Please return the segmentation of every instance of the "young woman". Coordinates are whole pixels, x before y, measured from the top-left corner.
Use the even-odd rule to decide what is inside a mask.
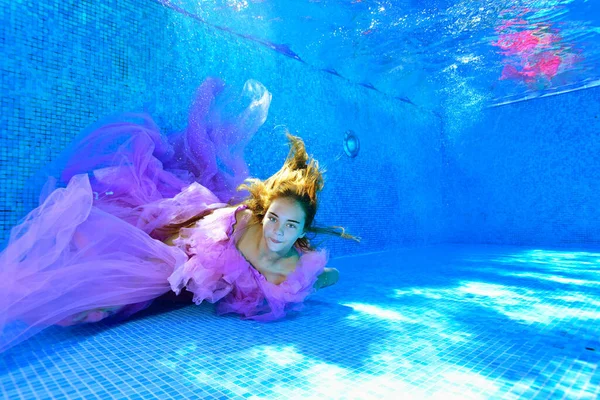
[[[269,321],[281,318],[290,310],[299,310],[305,298],[317,289],[334,284],[338,279],[338,270],[325,268],[328,252],[312,248],[307,237],[309,233],[327,233],[358,240],[340,230],[312,226],[324,180],[317,162],[309,157],[301,138],[288,135],[291,148],[283,167],[266,181],[247,178],[247,167],[243,159],[243,147],[265,119],[271,96],[258,82],[248,81],[242,97],[248,102],[244,109],[223,120],[223,104],[230,106],[232,101],[222,100],[224,85],[220,80],[208,79],[200,88],[191,111],[187,130],[165,137],[148,117],[122,118],[87,132],[62,157],[58,177],[49,181],[42,193],[40,205],[12,230],[8,245],[0,255],[0,352],[51,325],[70,325],[110,318],[125,318],[149,306],[153,300],[170,292],[189,294],[197,305],[206,300],[216,304],[217,314],[238,313],[245,319]],[[240,202],[236,197],[235,188],[249,192]]]

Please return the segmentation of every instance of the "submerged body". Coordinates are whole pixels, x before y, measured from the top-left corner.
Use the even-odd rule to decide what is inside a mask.
[[[270,98],[253,83],[249,104],[233,122],[214,119],[216,98],[224,87],[219,81],[207,80],[201,87],[192,108],[188,127],[185,132],[164,136],[147,116],[140,116],[141,122],[118,121],[105,124],[87,133],[68,150],[57,175],[42,192],[40,204],[12,231],[8,245],[0,254],[0,352],[49,326],[94,322],[109,317],[123,319],[147,307],[156,299],[171,291],[178,294],[185,290],[191,293],[196,304],[206,301],[216,304],[217,314],[236,313],[247,319],[270,321],[284,317],[288,311],[301,309],[304,299],[317,289],[336,282],[338,271],[326,269],[328,251],[309,248],[303,239],[315,213],[306,210],[313,205],[294,195],[276,196],[263,203],[235,203],[236,189],[247,176],[247,167],[239,150],[264,120]],[[291,172],[304,174],[307,169],[299,164]]]

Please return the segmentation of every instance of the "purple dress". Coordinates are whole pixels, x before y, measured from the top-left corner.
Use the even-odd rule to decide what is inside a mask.
[[[326,250],[316,251],[303,251],[297,247],[300,257],[295,270],[287,276],[285,281],[277,285],[270,282],[248,262],[235,246],[243,230],[238,228],[245,226],[246,220],[239,221],[234,233],[233,226],[236,222],[235,212],[244,208],[243,206],[219,209],[199,221],[191,228],[182,229],[179,237],[173,243],[190,257],[185,263],[178,265],[168,279],[174,292],[178,293],[183,287],[194,293],[194,301],[197,305],[206,300],[212,303],[218,302],[216,308],[218,314],[233,313],[242,314],[244,318],[265,321],[275,320],[285,316],[286,311],[301,309],[303,300],[314,291],[313,286],[327,262],[327,254]]]
[[[295,270],[279,286],[268,282],[244,257],[236,248],[240,230],[233,231],[236,211],[244,206],[230,207],[225,203],[236,196],[235,189],[249,174],[243,156],[244,147],[266,118],[271,95],[258,82],[248,81],[242,94],[245,103],[237,113],[225,112],[221,104],[232,105],[231,99],[222,100],[224,84],[216,79],[207,79],[199,89],[190,112],[189,124],[185,132],[163,135],[149,117],[142,115],[128,116],[100,126],[82,135],[60,159],[59,173],[49,180],[40,198],[40,205],[28,214],[11,232],[7,247],[0,254],[0,351],[7,349],[49,326],[99,321],[109,316],[126,317],[145,308],[155,299],[171,290],[178,293],[184,288],[193,293],[195,304],[207,301],[217,304],[217,314],[237,313],[248,319],[271,321],[285,316],[287,311],[300,309],[306,296],[314,292],[313,286],[327,262],[327,251],[299,251],[300,259]],[[210,209],[211,213],[182,231],[172,246],[165,243],[159,228],[181,222]]]

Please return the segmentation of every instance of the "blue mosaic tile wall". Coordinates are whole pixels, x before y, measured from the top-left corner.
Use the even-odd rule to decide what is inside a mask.
[[[0,199],[0,226],[3,238],[7,236],[7,230],[31,205],[31,199],[23,199],[22,194],[26,180],[56,156],[82,129],[102,116],[125,110],[140,110],[145,99],[156,85],[159,65],[151,49],[164,45],[164,35],[156,28],[165,24],[167,12],[160,7],[138,1],[74,2],[0,1],[0,41],[2,48],[0,63],[1,78],[0,125],[0,178],[2,182],[2,195]]]
[[[317,220],[322,225],[341,225],[363,239],[361,245],[333,238],[323,242],[336,255],[378,251],[408,243],[425,243],[441,241],[442,220],[439,143],[440,122],[429,112],[313,69],[261,46],[213,29],[151,1],[62,2],[52,1],[19,3],[0,0],[0,39],[7,56],[0,59],[2,75],[0,179],[3,183],[3,194],[0,199],[0,228],[5,239],[8,230],[31,206],[31,199],[21,196],[28,177],[55,158],[77,133],[100,118],[121,111],[149,110],[162,128],[168,131],[182,128],[185,124],[189,102],[196,88],[208,74],[218,76],[239,89],[247,79],[257,79],[274,94],[268,120],[249,146],[248,157],[252,174],[263,178],[278,169],[287,152],[281,125],[304,138],[310,151],[327,169],[327,182]],[[342,141],[347,130],[353,130],[361,138],[361,154],[352,160],[343,154]]]
[[[598,207],[600,159],[600,87],[488,109],[478,123],[452,138],[448,147],[448,177],[444,189],[448,209],[446,237],[449,242],[470,243],[537,244],[567,245],[571,244],[596,245],[600,242],[600,211]]]

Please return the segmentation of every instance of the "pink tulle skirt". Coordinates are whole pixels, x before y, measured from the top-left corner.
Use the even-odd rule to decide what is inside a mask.
[[[217,79],[208,79],[199,88],[190,111],[188,127],[182,132],[164,135],[148,115],[126,115],[106,121],[81,135],[48,170],[50,176],[40,196],[40,205],[28,214],[12,231],[7,245],[0,255],[0,351],[5,350],[48,326],[92,322],[113,314],[128,315],[142,309],[170,290],[168,278],[176,267],[186,262],[188,257],[182,250],[166,245],[156,232],[165,225],[181,222],[207,210],[221,207],[237,196],[235,189],[249,174],[243,155],[246,144],[266,119],[271,96],[262,85],[253,81],[247,82],[240,96],[224,95],[225,84]]]

